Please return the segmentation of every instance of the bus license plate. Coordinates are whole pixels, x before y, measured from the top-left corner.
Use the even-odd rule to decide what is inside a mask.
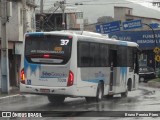
[[[45,93],[49,93],[50,91],[50,89],[40,89],[40,92]]]

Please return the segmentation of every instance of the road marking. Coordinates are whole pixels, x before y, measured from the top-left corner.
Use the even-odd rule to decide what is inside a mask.
[[[3,97],[0,97],[0,100],[13,97],[20,96],[22,95],[18,94],[14,94],[16,95],[11,95]]]

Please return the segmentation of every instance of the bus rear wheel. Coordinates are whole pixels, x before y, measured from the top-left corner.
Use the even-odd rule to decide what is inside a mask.
[[[126,90],[126,92],[121,93],[121,97],[125,98],[126,97],[128,96],[128,90]]]
[[[105,95],[105,98],[110,99],[114,98],[113,97],[113,95]]]
[[[59,95],[48,95],[48,99],[51,103],[56,104],[60,104],[64,102],[65,98],[65,96]]]
[[[97,89],[96,98],[96,102],[98,102],[102,100],[104,92],[104,88],[103,83],[99,83]]]
[[[96,100],[92,97],[85,97],[87,103],[95,102],[93,101]]]

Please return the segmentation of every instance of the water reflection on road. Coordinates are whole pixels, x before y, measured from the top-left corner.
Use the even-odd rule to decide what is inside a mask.
[[[84,98],[66,98],[65,103],[57,106],[50,103],[48,101],[47,97],[43,96],[34,96],[26,95],[26,97],[20,99],[6,100],[4,103],[0,102],[0,110],[3,111],[54,111],[74,111],[72,112],[79,111],[160,111],[160,93],[159,89],[155,88],[150,88],[143,85],[145,84],[141,84],[138,90],[130,92],[129,93],[127,98],[123,98],[122,99],[120,95],[115,95],[114,97],[109,99],[105,98],[99,103],[94,102],[92,103],[87,103]],[[87,120],[111,120],[107,117],[101,117],[97,114],[98,117],[91,118],[92,114],[87,117]],[[73,119],[80,120],[80,116],[75,118],[70,117],[64,118],[59,118],[58,116],[58,119],[71,120],[75,120]],[[136,117],[136,118],[131,117],[127,117],[127,120],[137,119],[144,120],[149,120],[146,116],[145,119],[141,117],[141,118]],[[113,119],[124,120],[124,118],[123,118],[116,117]],[[42,118],[42,120],[47,120],[52,118]],[[95,116],[96,112],[93,116]],[[151,117],[148,118],[152,119]],[[106,115],[101,115],[104,116]]]

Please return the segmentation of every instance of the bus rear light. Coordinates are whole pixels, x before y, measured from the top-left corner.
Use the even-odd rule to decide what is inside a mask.
[[[69,75],[68,79],[67,86],[72,86],[74,81],[74,75],[72,71],[69,71]]]
[[[25,84],[25,79],[24,68],[21,70],[21,75],[20,73],[21,79],[21,83],[24,84]]]
[[[49,54],[45,54],[44,53],[43,58],[50,58],[50,55]]]

